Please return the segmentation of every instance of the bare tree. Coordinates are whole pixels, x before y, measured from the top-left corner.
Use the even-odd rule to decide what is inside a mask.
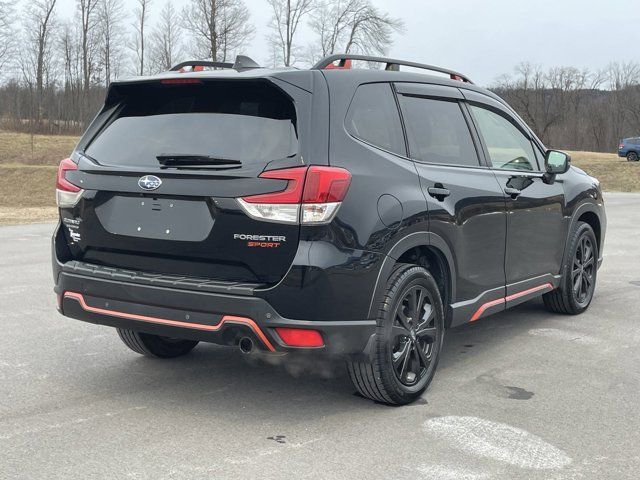
[[[106,86],[110,83],[112,79],[118,76],[122,60],[124,45],[124,33],[123,35],[124,13],[122,0],[102,0],[99,9],[98,15],[99,19],[100,51],[99,60],[103,72],[103,76]]]
[[[242,0],[190,0],[189,4],[183,9],[183,25],[193,34],[194,47],[190,54],[204,58],[209,58],[215,61],[225,61],[245,45],[253,37],[254,29],[250,22],[250,13]]]
[[[14,44],[14,33],[12,30],[12,26],[14,19],[14,12],[13,3],[7,0],[0,0],[0,69],[2,69],[12,58]]]
[[[136,71],[138,75],[144,75],[145,71],[145,46],[146,34],[145,29],[149,14],[149,9],[151,0],[137,0],[138,6],[135,11],[136,19],[133,25],[135,32],[133,49],[135,53],[136,65]]]
[[[310,24],[311,29],[316,33],[322,57],[341,51],[347,53],[372,54],[384,54],[393,41],[393,34],[404,32],[404,25],[402,21],[391,16],[372,5],[370,0],[325,0],[319,7]]]
[[[33,0],[25,6],[23,14],[24,29],[25,35],[23,52],[25,52],[21,59],[21,67],[24,78],[32,95],[35,93],[36,101],[32,108],[32,118],[36,124],[40,123],[42,116],[43,95],[45,87],[48,83],[53,65],[53,47],[54,29],[56,25],[54,11],[56,4],[56,0]]]
[[[98,0],[77,0],[77,10],[80,21],[81,49],[82,57],[83,89],[86,95],[88,95],[92,77],[95,68],[94,59],[97,49],[97,43],[98,37],[96,34],[96,26],[98,22]]]
[[[82,57],[78,31],[71,21],[65,21],[60,29],[59,44],[59,54],[63,64],[62,93],[64,100],[62,103],[63,107],[59,115],[61,121],[68,126],[77,127],[81,124],[83,105]]]
[[[273,12],[272,18],[269,26],[273,33],[268,38],[269,43],[276,46],[281,51],[282,61],[285,66],[291,66],[292,60],[294,38],[300,24],[301,19],[311,12],[315,2],[314,0],[268,0]]]
[[[181,46],[182,33],[179,16],[170,0],[165,3],[161,12],[159,21],[156,25],[151,34],[151,58],[150,62],[153,70],[158,71],[168,70],[176,63],[176,59],[182,54],[182,44]]]

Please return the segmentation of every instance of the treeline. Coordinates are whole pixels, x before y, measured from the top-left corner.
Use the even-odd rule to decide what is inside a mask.
[[[257,41],[250,12],[243,0],[189,0],[182,10],[177,10],[170,0],[136,0],[133,10],[125,8],[124,0],[76,0],[75,14],[70,18],[60,18],[56,0],[27,0],[19,8],[12,0],[0,0],[0,127],[37,133],[80,133],[101,106],[107,84],[116,77],[159,73],[184,60],[193,58],[232,61],[237,53],[251,52],[251,42]],[[612,151],[620,138],[640,135],[640,63],[613,63],[598,71],[581,70],[573,67],[555,67],[546,69],[526,63],[519,65],[513,74],[501,77],[491,88],[508,101],[546,144],[558,148],[599,151]],[[393,42],[394,36],[404,30],[403,22],[372,5],[370,0],[258,0],[267,3],[271,12],[268,24],[269,59],[256,59],[267,66],[307,66],[322,57],[337,52],[372,54],[384,54]],[[308,44],[300,40],[300,30],[305,29]]]
[[[61,18],[58,13],[58,0],[25,0],[20,9],[13,0],[0,0],[0,120],[5,128],[45,133],[80,133],[99,108],[106,86],[117,76],[157,74],[188,58],[232,61],[236,54],[248,51],[256,33],[250,12],[243,0],[189,0],[182,10],[177,10],[170,0],[135,0],[135,9],[125,8],[124,0],[76,0],[75,14],[70,18]],[[259,0],[267,3],[272,15],[268,18],[270,58],[261,60],[271,66],[290,66],[309,63],[323,56],[337,52],[383,54],[392,42],[394,34],[403,31],[403,22],[372,5],[371,0]],[[298,41],[300,29],[305,27],[312,33],[313,39],[308,46]]]
[[[527,63],[517,66],[515,75],[502,77],[492,89],[506,100],[532,128],[545,144],[557,148],[603,152],[615,150],[620,139],[640,135],[640,62],[612,63],[604,69],[595,72],[568,67],[556,67],[545,70]]]

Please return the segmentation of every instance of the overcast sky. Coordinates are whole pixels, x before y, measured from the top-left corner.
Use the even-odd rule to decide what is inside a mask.
[[[405,21],[406,31],[397,37],[389,52],[390,56],[447,67],[465,73],[477,83],[487,86],[503,73],[511,73],[516,64],[527,61],[545,66],[563,65],[598,69],[613,61],[640,60],[640,0],[481,0],[373,0],[374,4]],[[245,53],[262,64],[269,56],[265,41],[270,13],[266,0],[244,0],[251,12],[257,34]],[[63,17],[74,13],[75,0],[59,0],[59,15]],[[297,42],[306,45],[312,41],[311,34],[306,30],[301,32]],[[165,0],[152,0],[152,12],[158,13]],[[128,10],[134,10],[134,0],[123,0]],[[174,0],[174,4],[180,8],[189,0]]]

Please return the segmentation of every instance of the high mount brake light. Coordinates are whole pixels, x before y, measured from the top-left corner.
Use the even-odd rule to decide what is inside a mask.
[[[163,79],[159,82],[164,85],[174,85],[195,84],[203,84],[202,80],[198,79],[190,78],[173,78],[169,79]]]
[[[309,167],[298,167],[264,172],[258,177],[263,178],[288,181],[284,189],[276,192],[243,197],[238,199],[240,204],[248,215],[256,219],[284,223],[323,224],[332,220],[346,195],[351,179],[351,175],[346,169],[335,167],[311,166]]]
[[[56,183],[56,201],[59,208],[67,208],[75,206],[84,192],[85,191],[68,181],[65,174],[69,171],[74,171],[78,169],[78,167],[71,159],[67,158],[60,162],[57,174]]]

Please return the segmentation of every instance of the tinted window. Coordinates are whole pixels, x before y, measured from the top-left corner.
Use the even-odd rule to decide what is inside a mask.
[[[346,128],[349,133],[358,138],[371,144],[392,152],[402,155],[406,155],[404,140],[397,106],[390,85],[385,83],[361,85],[357,90],[348,112],[346,120]]]
[[[538,168],[531,141],[514,125],[504,117],[490,110],[472,105],[471,108],[488,151],[493,168],[506,169],[533,170]]]
[[[85,150],[87,154],[102,164],[113,165],[128,165],[159,166],[156,156],[164,154],[203,155],[221,158],[237,159],[246,164],[283,158],[296,155],[298,147],[295,110],[290,99],[279,90],[263,82],[210,82],[205,84],[181,85],[142,84],[117,87],[116,92],[122,96],[117,114]]]
[[[433,163],[476,166],[479,164],[477,154],[466,122],[460,106],[457,102],[406,96],[401,96],[400,101],[406,126],[409,143],[410,156],[415,159]]]

